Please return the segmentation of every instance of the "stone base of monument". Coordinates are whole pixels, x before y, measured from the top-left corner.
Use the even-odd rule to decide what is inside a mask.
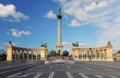
[[[53,64],[51,63],[62,64],[66,63],[69,64],[75,64],[75,61],[70,59],[69,56],[63,56],[60,55],[56,56],[52,56],[48,58],[48,59],[44,61],[44,64]]]
[[[58,59],[69,60],[70,59],[69,56],[65,56],[60,55],[56,56],[51,56],[47,58],[50,60],[54,60]]]

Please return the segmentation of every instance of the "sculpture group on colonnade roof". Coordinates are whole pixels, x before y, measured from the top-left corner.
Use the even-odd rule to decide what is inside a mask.
[[[43,47],[47,48],[47,43],[41,43],[41,47]]]
[[[77,41],[76,43],[72,43],[73,47],[78,47],[79,45],[79,43]]]

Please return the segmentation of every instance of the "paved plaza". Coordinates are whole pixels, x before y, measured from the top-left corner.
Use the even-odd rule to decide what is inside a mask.
[[[120,66],[119,68],[120,63],[118,62],[78,62],[75,64],[68,64],[64,63],[60,64],[56,63],[52,64],[44,64],[41,62],[33,62],[31,63],[18,63],[14,65],[15,64],[8,64],[7,62],[7,66],[2,64],[1,63],[0,74],[0,78],[120,78]]]

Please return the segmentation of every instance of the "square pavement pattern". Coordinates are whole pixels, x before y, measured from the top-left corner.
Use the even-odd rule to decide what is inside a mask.
[[[2,71],[7,73],[4,73],[7,75],[1,75],[0,78],[120,78],[120,66],[119,68],[120,63],[118,62],[79,62],[75,64],[45,64],[47,65],[41,64],[30,64],[26,66],[23,66],[27,69],[22,69],[18,71],[19,70],[13,70],[17,72],[11,73],[13,72],[8,72],[4,71],[4,70]],[[20,66],[19,69],[24,67],[22,66]],[[0,74],[2,73],[0,68]],[[18,69],[17,67],[16,69]],[[8,70],[10,71],[10,69]]]

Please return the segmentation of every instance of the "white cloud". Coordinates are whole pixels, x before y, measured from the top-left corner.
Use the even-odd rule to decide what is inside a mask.
[[[0,49],[3,49],[5,47],[1,46],[0,45]]]
[[[107,5],[106,1],[101,1],[100,3],[96,4],[96,2],[92,2],[89,6],[85,6],[85,11],[92,11],[97,9],[102,8],[106,6],[107,6]]]
[[[69,26],[76,27],[80,26],[81,24],[75,19],[73,19],[69,25]]]
[[[108,5],[108,4],[105,0],[101,1],[94,0],[96,1],[88,0],[75,0],[77,1],[72,0],[68,1],[70,0],[60,1],[62,0],[56,0],[61,3],[61,5],[63,8],[63,12],[67,15],[74,18],[75,19],[76,19],[81,22],[82,22],[82,25],[79,26],[81,26],[85,24],[91,23],[95,23],[93,22],[97,19],[99,21],[98,17],[101,18],[103,17],[99,17],[102,13],[104,15],[110,13],[105,10],[104,11],[100,11]],[[88,12],[89,11],[91,12]]]
[[[28,31],[19,31],[16,29],[10,29],[11,32],[13,36],[18,37],[19,37],[23,35],[30,35],[32,33]]]
[[[0,5],[0,17],[4,19],[6,19],[11,22],[11,21],[14,22],[12,21],[17,21],[17,22],[21,20],[21,19],[25,20],[29,18],[28,16],[23,13],[22,13],[18,11],[16,11],[16,7],[12,4],[5,5],[1,4]],[[12,17],[12,20],[11,18],[9,19],[7,18]]]
[[[56,19],[56,14],[53,13],[53,11],[49,11],[44,17],[46,17],[50,19]]]
[[[66,45],[71,46],[73,44],[69,42],[62,42],[63,45]]]

